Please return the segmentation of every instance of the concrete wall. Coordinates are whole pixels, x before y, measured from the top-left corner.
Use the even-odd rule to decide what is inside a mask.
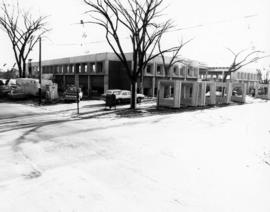
[[[255,93],[255,97],[258,98],[269,100],[270,100],[270,84],[258,84],[256,87]]]
[[[160,80],[158,84],[158,98],[157,105],[160,106],[175,108],[179,108],[183,106],[194,106],[192,107],[198,106],[213,105],[226,104],[230,103],[232,95],[232,83],[210,82],[196,82],[192,81],[172,80]],[[245,90],[245,84],[236,84],[233,86],[242,86],[242,89]],[[233,99],[236,101],[244,102],[243,98],[246,96],[244,94],[242,99]],[[169,93],[171,87],[175,88],[173,94]]]
[[[177,80],[173,81],[161,80],[158,83],[158,97],[157,106],[175,108],[180,108],[181,99],[179,95],[177,94],[181,93],[181,82]],[[170,93],[169,89],[173,89],[174,90],[173,94]]]
[[[244,83],[232,83],[232,92],[231,101],[236,102],[245,103],[246,99],[246,93],[247,89],[246,88],[246,84]]]

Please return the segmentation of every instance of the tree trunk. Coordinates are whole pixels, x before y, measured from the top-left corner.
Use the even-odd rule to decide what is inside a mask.
[[[144,94],[144,89],[143,80],[144,82],[142,71],[139,77],[140,78],[139,83],[140,81],[139,89],[139,93]]]
[[[132,80],[131,83],[131,106],[130,104],[131,109],[136,109],[136,102],[137,104],[136,98],[137,94],[136,96],[137,92],[137,82]]]
[[[224,82],[226,82],[227,78],[228,75],[230,75],[226,72],[225,74],[224,72],[223,81]]]
[[[22,63],[23,67],[22,69],[23,77],[24,79],[26,76],[26,64],[25,60],[22,61],[23,65]]]
[[[23,77],[22,76],[22,70],[21,65],[17,63],[18,66],[19,78]]]

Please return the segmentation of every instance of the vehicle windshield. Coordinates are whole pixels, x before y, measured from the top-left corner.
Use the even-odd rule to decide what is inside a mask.
[[[106,94],[112,94],[119,95],[121,91],[116,90],[118,91],[112,90],[108,90],[107,89]]]
[[[66,91],[69,92],[76,92],[77,90],[78,89],[74,86],[69,86],[71,87],[68,87]],[[81,92],[81,88],[77,88],[79,89],[79,92]]]
[[[70,92],[75,92],[76,90],[76,88],[74,87],[71,87],[67,88],[67,91]]]

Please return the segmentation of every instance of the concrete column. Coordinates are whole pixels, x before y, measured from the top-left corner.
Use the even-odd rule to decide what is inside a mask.
[[[270,85],[268,85],[267,88],[267,100],[270,100]]]
[[[247,90],[247,88],[246,84],[243,84],[242,93],[242,102],[245,103],[247,91],[246,93]]]
[[[192,86],[192,106],[197,106],[198,92],[198,86],[197,88],[198,83],[196,82],[194,82]]]
[[[91,86],[91,78],[89,74],[88,77],[88,97],[92,96],[91,95],[91,89],[92,91]]]
[[[228,82],[227,83],[226,85],[227,89],[227,94],[226,103],[228,104],[230,102],[232,94],[232,83]]]
[[[63,78],[63,88],[67,87],[66,86],[66,77],[64,73]]]
[[[103,63],[104,80],[104,94],[109,88],[109,61],[106,59]]]
[[[175,103],[175,107],[180,108],[181,106],[181,82],[177,80],[177,81],[174,82],[174,95]]]
[[[78,87],[79,87],[79,74],[75,74],[75,86]]]
[[[160,86],[160,82],[158,82],[157,91],[157,107],[159,107],[160,103],[160,99],[164,97],[164,86]]]
[[[155,61],[153,61],[153,70],[152,75],[153,73],[152,84],[152,97],[155,97],[155,87],[157,82],[156,81],[156,65],[157,65]]]
[[[251,88],[251,82],[249,80],[246,85],[247,85],[246,87],[246,91],[248,94],[249,90],[250,86]]]
[[[152,87],[150,91],[151,95],[150,93],[151,97],[152,97],[156,96],[154,95],[155,89],[155,78],[156,77],[152,76]]]
[[[86,65],[87,64],[83,63],[81,65],[81,71],[82,73],[86,73],[87,69],[87,67],[85,67]]]
[[[185,100],[186,96],[186,85],[184,83],[182,87],[183,91],[183,97]]]
[[[89,63],[87,63],[87,68],[86,72],[89,74],[91,70],[90,71],[91,64]]]
[[[216,103],[216,83],[212,83],[208,84],[210,85],[210,104],[215,105]]]
[[[200,106],[205,106],[206,98],[205,93],[206,95],[206,90],[207,86],[206,82],[202,82],[201,87],[201,89],[200,96],[201,94],[200,99]]]

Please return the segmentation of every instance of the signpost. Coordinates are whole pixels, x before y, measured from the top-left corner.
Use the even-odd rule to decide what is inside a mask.
[[[76,91],[76,95],[77,109],[77,113],[79,116],[79,104],[80,100],[79,91],[80,93],[79,88],[79,76],[76,72],[75,70],[75,81]]]

